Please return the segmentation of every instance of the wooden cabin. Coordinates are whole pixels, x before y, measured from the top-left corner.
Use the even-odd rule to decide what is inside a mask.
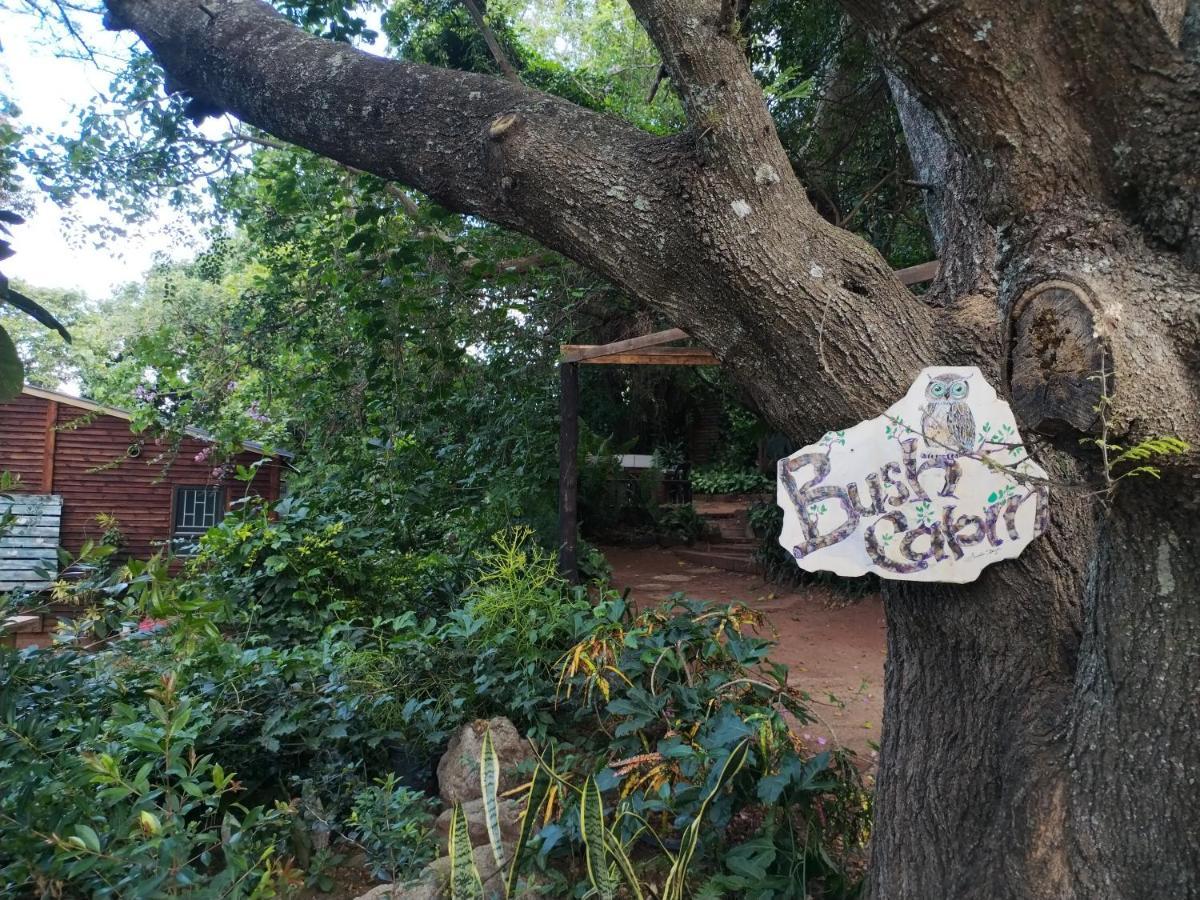
[[[124,556],[145,558],[166,546],[183,549],[223,517],[232,501],[250,492],[275,502],[281,494],[281,470],[289,454],[269,454],[259,445],[248,442],[231,462],[245,466],[263,461],[250,484],[225,477],[207,457],[212,440],[200,430],[189,429],[177,448],[158,446],[152,438],[130,432],[130,413],[71,396],[27,386],[16,399],[0,404],[0,472],[18,480],[0,496],[0,536],[0,592],[16,589],[37,589],[45,585],[45,563],[53,564],[58,546],[77,554],[87,540],[98,541],[107,529],[100,519],[114,522],[121,535],[121,552]]]

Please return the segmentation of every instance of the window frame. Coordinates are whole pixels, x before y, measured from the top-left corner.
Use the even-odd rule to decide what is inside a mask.
[[[178,551],[182,548],[195,545],[203,534],[209,529],[222,521],[227,511],[225,487],[221,485],[201,484],[180,484],[173,487],[171,510],[170,537],[171,543]],[[212,524],[202,526],[185,526],[180,523],[186,492],[201,492],[215,496],[215,505]]]

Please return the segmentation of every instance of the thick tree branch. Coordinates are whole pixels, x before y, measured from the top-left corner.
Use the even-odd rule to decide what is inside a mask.
[[[608,273],[618,266],[638,272],[661,265],[669,248],[650,217],[628,215],[633,202],[668,213],[672,202],[664,187],[689,160],[682,142],[650,136],[611,119],[503,79],[383,59],[307,35],[258,0],[209,0],[206,10],[184,0],[113,0],[107,6],[116,25],[136,30],[174,82],[205,102],[286,141],[424,192],[449,209],[478,215],[525,232]]]
[[[943,262],[934,291],[942,302],[967,294],[980,292],[995,296],[996,288],[995,262],[996,254],[994,231],[985,224],[981,209],[982,200],[974,171],[959,146],[947,140],[937,119],[897,77],[889,75],[888,81],[908,147],[914,171],[923,184],[926,210],[937,255]]]
[[[868,0],[842,0],[844,7],[874,39],[904,83],[948,126],[950,137],[968,153],[979,175],[989,184],[986,213],[994,226],[1068,197],[1101,199],[1133,212],[1153,236],[1182,251],[1193,268],[1200,264],[1200,185],[1194,175],[1200,166],[1199,141],[1179,141],[1180,134],[1196,133],[1200,74],[1174,40],[1184,33],[1183,4],[1175,0],[1115,0],[1103,3],[1049,3],[1033,0],[1000,4],[983,0],[892,0],[883,6]]]
[[[880,396],[897,396],[929,360],[975,362],[988,355],[978,335],[978,321],[956,336],[951,318],[915,300],[870,245],[820,219],[791,171],[761,94],[719,1],[639,3],[639,12],[685,100],[693,131],[676,137],[656,137],[503,79],[386,60],[306,35],[258,0],[207,0],[204,10],[185,0],[107,0],[114,25],[136,29],[173,81],[206,102],[284,140],[421,191],[452,210],[478,215],[526,234],[599,273],[689,331],[714,351],[779,425],[799,436],[877,411]],[[805,373],[803,394],[797,402],[795,373]]]

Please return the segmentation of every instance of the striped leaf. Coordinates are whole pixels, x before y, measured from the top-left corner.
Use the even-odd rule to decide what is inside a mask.
[[[602,799],[594,778],[589,776],[583,788],[580,806],[580,817],[581,835],[583,840],[589,881],[602,900],[611,900],[615,895],[617,884],[609,867],[607,852],[607,833],[605,825]]]
[[[479,900],[483,895],[483,887],[479,873],[474,863],[473,854],[466,818],[460,802],[453,809],[450,828],[448,852],[451,861],[450,882],[452,900]]]
[[[480,775],[481,791],[489,842],[498,867],[503,869],[505,862],[499,816],[498,791],[500,776],[500,766],[489,727],[485,732],[482,742],[480,764]]]
[[[518,877],[519,867],[528,841],[533,832],[540,811],[549,794],[552,781],[544,763],[539,763],[535,769],[527,797],[525,809],[522,815],[520,833],[515,847],[506,885],[506,895],[510,897],[514,896]]]
[[[627,884],[636,900],[644,900],[644,895],[637,875],[619,839],[612,833],[608,833],[606,843],[607,849],[614,859]]]
[[[704,797],[694,819],[685,830],[682,836],[679,851],[666,880],[663,893],[665,900],[682,900],[687,873],[697,845],[700,827],[711,801],[740,770],[745,763],[749,750],[749,743],[743,739],[734,749],[726,759],[711,790]]]

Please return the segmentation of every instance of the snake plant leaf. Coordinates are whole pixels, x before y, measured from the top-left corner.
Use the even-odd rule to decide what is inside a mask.
[[[483,895],[483,886],[478,870],[475,865],[467,821],[460,802],[453,809],[450,828],[448,851],[451,863],[450,873],[451,900],[480,900]]]
[[[589,882],[602,900],[614,900],[617,884],[609,867],[606,840],[607,834],[604,818],[602,799],[594,778],[589,776],[583,789],[580,807],[580,818],[581,836],[584,843],[585,857]]]
[[[608,851],[612,856],[635,900],[644,900],[644,896],[638,876],[625,850],[615,833],[609,832],[606,836],[606,846]]]
[[[503,848],[499,816],[498,791],[500,776],[500,767],[490,728],[485,731],[482,742],[479,772],[480,773],[481,793],[485,816],[485,822],[491,848],[497,864],[502,869],[506,862]]]
[[[510,897],[515,896],[519,867],[537,819],[547,798],[552,781],[550,773],[545,763],[539,760],[531,781],[524,811],[521,818],[520,832],[514,849],[506,886],[506,894]]]
[[[696,849],[701,823],[713,798],[732,780],[745,764],[749,751],[749,742],[743,739],[732,751],[724,762],[712,787],[702,800],[695,817],[685,830],[682,836],[679,851],[665,881],[663,895],[666,900],[682,900],[688,870]]]

